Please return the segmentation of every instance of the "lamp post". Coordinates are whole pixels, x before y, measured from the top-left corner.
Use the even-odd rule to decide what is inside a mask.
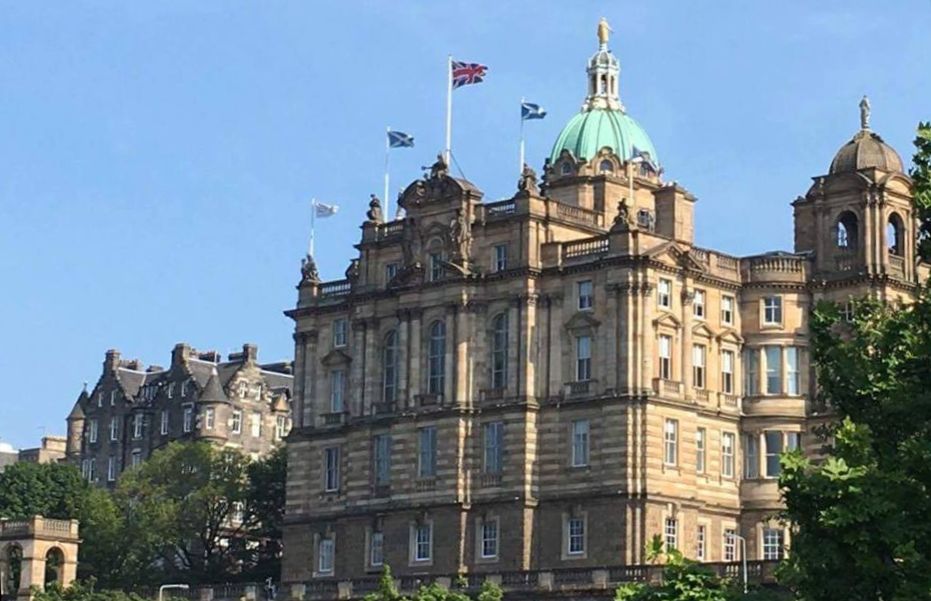
[[[748,570],[747,563],[746,542],[745,538],[735,533],[731,533],[727,536],[740,541],[743,579],[743,591],[745,595],[748,594]]]
[[[159,587],[158,596],[158,601],[163,601],[163,592],[166,590],[176,589],[181,590],[187,590],[191,587],[186,584],[164,584]]]

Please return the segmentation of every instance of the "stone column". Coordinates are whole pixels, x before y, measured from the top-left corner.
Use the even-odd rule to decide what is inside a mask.
[[[407,406],[409,379],[409,365],[410,353],[409,349],[410,333],[410,311],[406,310],[402,310],[398,312],[399,325],[398,328],[398,347],[399,351],[398,364],[398,388],[396,404],[398,408]]]
[[[522,375],[524,384],[521,388],[521,395],[527,398],[535,397],[537,393],[536,380],[537,376],[536,372],[537,358],[535,352],[537,347],[536,340],[537,303],[539,295],[535,293],[531,293],[522,297],[522,304],[521,337],[522,343],[521,348],[520,363],[524,367]]]
[[[365,342],[362,368],[363,380],[357,384],[362,390],[361,415],[367,415],[371,413],[373,403],[380,401],[377,384],[380,380],[382,372],[378,351],[381,347],[381,342],[377,337],[379,321],[377,317],[373,317],[366,320]]]
[[[693,394],[691,376],[691,360],[693,308],[692,304],[695,296],[694,284],[692,278],[686,278],[682,296],[682,325],[680,341],[681,346],[679,376],[683,398],[692,398]]]
[[[409,408],[415,405],[415,397],[421,393],[423,382],[422,374],[423,366],[422,313],[420,308],[410,310],[410,318],[407,360],[408,382],[409,392],[406,400]]]
[[[457,320],[458,306],[454,304],[449,304],[446,308],[445,320],[446,338],[445,340],[443,404],[453,404],[455,401],[456,381],[456,364]]]
[[[321,412],[318,406],[321,392],[315,388],[318,379],[317,374],[319,370],[317,353],[318,341],[318,333],[315,329],[298,334],[301,338],[299,345],[302,349],[301,359],[296,367],[300,370],[295,379],[295,384],[300,383],[300,396],[296,396],[299,400],[302,410],[301,419],[302,425],[313,427],[315,415]]]
[[[522,347],[521,304],[521,297],[511,300],[507,310],[508,332],[507,371],[508,379],[508,392],[517,395],[522,395],[524,388],[522,379],[523,375],[521,368]],[[490,346],[489,344],[488,355],[490,360]],[[490,368],[488,377],[490,386]]]
[[[352,359],[349,378],[345,384],[344,397],[347,401],[344,408],[350,415],[364,415],[364,382],[365,376],[364,367],[365,337],[367,326],[365,319],[357,319],[352,322],[352,344],[351,351]]]
[[[467,405],[468,398],[469,370],[470,358],[469,354],[470,346],[469,342],[470,336],[469,312],[465,306],[457,305],[455,316],[455,367],[454,371],[455,383],[455,397],[454,401],[457,406]]]
[[[636,296],[640,307],[636,317],[638,334],[637,339],[632,342],[637,350],[637,364],[633,386],[639,390],[647,390],[651,388],[655,371],[653,367],[654,349],[657,343],[653,325],[655,302],[653,295],[654,287],[650,281],[642,281],[636,294],[631,290],[632,296]]]
[[[550,295],[549,300],[548,331],[549,343],[549,395],[557,396],[561,393],[565,379],[563,372],[564,363],[562,354],[563,328],[563,320],[562,313],[563,299],[561,295]]]

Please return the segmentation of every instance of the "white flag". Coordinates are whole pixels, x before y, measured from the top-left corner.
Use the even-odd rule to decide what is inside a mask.
[[[323,218],[330,217],[336,214],[339,208],[338,205],[333,205],[317,202],[315,200],[314,204],[315,216],[319,218]]]

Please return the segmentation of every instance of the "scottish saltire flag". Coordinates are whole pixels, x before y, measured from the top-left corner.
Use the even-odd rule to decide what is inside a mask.
[[[314,201],[313,204],[315,212],[315,216],[319,218],[323,218],[330,217],[336,214],[339,208],[338,205],[325,204],[320,202]]]
[[[526,102],[521,102],[521,116],[522,120],[543,119],[546,115],[546,111],[538,104]]]
[[[414,147],[414,138],[408,134],[398,131],[388,131],[387,135],[390,148],[395,148]]]
[[[466,85],[470,85],[480,83],[484,80],[488,67],[482,64],[457,61],[452,61],[451,65],[452,73],[452,88],[455,89]]]
[[[632,152],[633,158],[641,158],[653,171],[657,172],[659,171],[658,167],[653,160],[649,152],[639,150],[636,146],[632,146]]]

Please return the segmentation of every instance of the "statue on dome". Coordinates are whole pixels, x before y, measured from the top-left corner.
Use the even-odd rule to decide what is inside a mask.
[[[868,98],[865,94],[859,104],[860,112],[861,130],[868,130],[871,110],[871,105]]]
[[[534,195],[539,195],[539,189],[537,183],[537,173],[526,163],[524,163],[522,172],[518,184],[518,190],[521,192],[527,192]]]
[[[607,46],[610,34],[613,31],[609,25],[605,17],[601,17],[597,27],[597,35],[599,40],[599,44],[605,47]]]

